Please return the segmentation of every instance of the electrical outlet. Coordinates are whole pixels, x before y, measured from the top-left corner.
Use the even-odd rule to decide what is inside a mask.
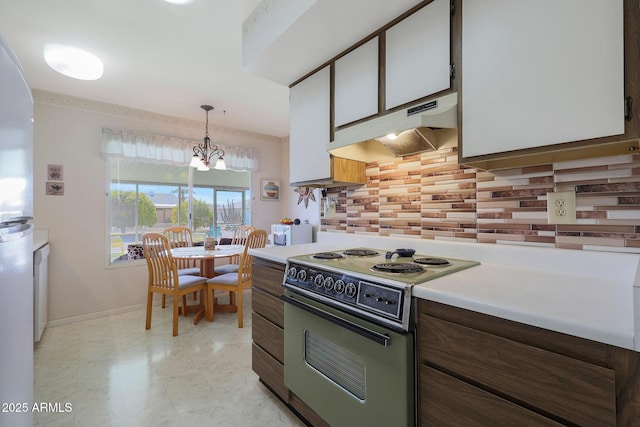
[[[553,192],[551,193],[547,193],[547,202],[548,224],[576,224],[576,205],[575,192]]]

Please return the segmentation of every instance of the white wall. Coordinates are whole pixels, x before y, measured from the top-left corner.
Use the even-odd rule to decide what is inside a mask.
[[[283,144],[282,155],[283,172],[285,173],[286,179],[283,181],[284,193],[282,217],[288,217],[293,219],[298,218],[303,222],[307,220],[312,224],[314,231],[314,240],[320,224],[320,217],[321,195],[320,189],[314,189],[315,202],[310,200],[306,209],[303,202],[298,205],[298,193],[293,190],[297,187],[288,187],[289,179],[289,163],[290,161],[289,142],[288,137]],[[298,161],[313,161],[313,159],[291,159],[291,162]]]
[[[142,262],[124,267],[108,267],[105,261],[108,248],[106,236],[106,206],[107,198],[106,163],[101,154],[102,127],[135,130],[198,140],[202,137],[203,125],[192,121],[174,119],[143,112],[35,91],[34,158],[34,208],[36,229],[49,229],[49,238],[52,250],[49,261],[49,322],[60,323],[75,318],[90,317],[126,309],[146,303],[147,273],[146,264]],[[259,228],[270,229],[270,224],[280,219],[286,199],[278,202],[260,201],[259,188],[261,178],[276,178],[288,183],[288,169],[283,168],[282,139],[238,131],[213,128],[212,135],[221,135],[220,139],[214,139],[226,145],[239,145],[258,149],[260,154],[260,171],[252,175],[253,190],[252,223]],[[47,164],[59,164],[64,166],[64,196],[45,196],[45,188]]]

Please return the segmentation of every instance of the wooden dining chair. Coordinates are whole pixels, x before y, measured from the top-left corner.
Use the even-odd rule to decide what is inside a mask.
[[[177,264],[171,254],[171,248],[168,238],[161,233],[149,232],[142,235],[142,242],[148,269],[148,287],[146,321],[146,330],[150,329],[154,293],[160,293],[164,297],[168,295],[173,297],[173,336],[178,336],[178,318],[180,297],[182,297],[182,311],[185,316],[187,312],[186,294],[193,292],[201,291],[201,299],[200,303],[206,305],[206,299],[204,294],[206,290],[206,278],[192,275],[178,275]]]
[[[181,226],[167,228],[162,232],[169,240],[171,248],[185,247],[189,247],[193,246],[192,232],[189,228]],[[179,274],[199,275],[200,273],[199,266],[197,265],[195,260],[188,260],[176,260],[178,263]]]
[[[249,234],[256,229],[255,227],[250,225],[244,226],[237,226],[234,231],[234,235],[231,241],[231,245],[244,245],[246,241]],[[228,273],[234,273],[238,271],[239,265],[240,255],[236,255],[229,258],[229,263],[218,266],[214,268],[214,275],[216,276]]]
[[[249,249],[265,247],[267,238],[266,230],[256,229],[247,236],[242,254],[240,256],[239,268],[237,272],[233,273],[228,273],[213,277],[207,281],[207,289],[206,293],[207,297],[208,311],[210,314],[209,322],[213,320],[215,309],[215,290],[227,291],[234,294],[237,308],[238,318],[238,328],[243,328],[243,301],[242,297],[244,289],[251,287],[252,283],[252,257],[248,252]],[[230,304],[233,304],[233,299],[230,297]]]
[[[192,231],[187,227],[178,226],[166,228],[163,233],[169,240],[171,248],[184,247],[189,247],[193,246]],[[199,261],[191,259],[180,259],[176,261],[179,275],[195,275],[199,276],[201,273]],[[165,309],[165,296],[163,294],[161,307]],[[194,300],[196,296],[194,292]]]

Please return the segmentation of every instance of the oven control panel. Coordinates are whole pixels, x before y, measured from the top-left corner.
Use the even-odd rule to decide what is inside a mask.
[[[364,305],[378,312],[390,315],[394,317],[399,317],[401,304],[403,295],[401,290],[388,288],[377,284],[363,281],[360,281],[360,284],[357,301],[358,305]]]
[[[397,320],[402,320],[402,310],[404,295],[404,290],[356,278],[347,274],[330,271],[290,262],[287,269],[284,282],[286,287],[305,290],[307,294],[320,295],[326,299],[351,306],[372,313]]]

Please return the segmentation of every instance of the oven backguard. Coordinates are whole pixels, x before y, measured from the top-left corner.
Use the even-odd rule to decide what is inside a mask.
[[[291,291],[285,290],[285,299],[295,299],[293,303],[285,301],[285,384],[291,390],[326,421],[333,426],[381,425],[414,426],[414,336],[412,332],[400,333],[344,313]]]

